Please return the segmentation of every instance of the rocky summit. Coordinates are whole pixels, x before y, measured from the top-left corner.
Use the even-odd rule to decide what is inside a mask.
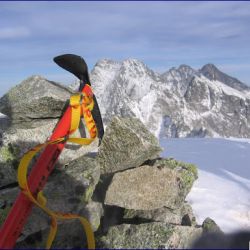
[[[71,160],[66,164],[60,161],[60,167],[55,169],[48,181],[44,190],[44,194],[47,198],[47,206],[51,209],[68,213],[80,214],[89,220],[95,233],[97,248],[132,248],[187,247],[203,233],[203,228],[197,224],[191,208],[184,200],[190,190],[194,181],[198,178],[195,165],[179,162],[173,159],[163,159],[159,157],[160,148],[157,140],[138,119],[114,117],[108,126],[98,153],[92,153],[97,150],[95,143],[91,148],[92,152]],[[1,167],[3,178],[0,194],[0,215],[2,224],[18,193],[18,189],[16,185],[14,160],[19,161],[18,157],[10,147],[11,143],[3,147],[11,157],[7,158],[2,157]],[[25,226],[16,246],[18,248],[44,247],[49,228],[49,217],[39,209],[35,207]],[[84,247],[86,243],[84,232],[77,221],[70,221],[66,222],[60,221],[58,234],[53,246],[57,248],[74,247]],[[15,144],[15,150],[18,150],[18,144]]]
[[[196,166],[173,159],[164,159],[159,156],[161,149],[157,138],[149,131],[149,127],[135,117],[115,116],[106,120],[106,128],[102,142],[99,148],[97,140],[87,147],[80,147],[69,144],[63,152],[43,191],[49,208],[61,212],[78,214],[88,219],[95,234],[97,248],[189,248],[196,239],[212,232],[219,232],[223,234],[214,222],[208,219],[201,225],[197,223],[191,207],[185,200],[194,182],[198,177]],[[21,158],[26,151],[35,145],[45,141],[49,137],[63,110],[64,104],[72,91],[62,86],[40,77],[33,77],[17,86],[4,96],[1,100],[1,111],[8,115],[0,128],[0,226],[4,222],[19,192],[16,177],[17,168]],[[44,248],[50,227],[50,220],[48,216],[35,206],[17,242],[15,248]],[[79,222],[74,220],[59,221],[59,229],[52,248],[86,248],[86,241],[85,234]],[[127,72],[124,67],[124,74],[129,74],[135,78],[138,74],[144,78],[146,71],[142,64],[137,72]],[[15,101],[20,96],[30,96],[35,93],[31,83],[33,80],[39,90],[33,97]],[[138,100],[137,89],[132,88],[130,93],[134,100]],[[156,77],[153,71],[149,71],[150,77]],[[32,110],[33,100],[38,107]],[[131,66],[137,62],[126,62]],[[183,70],[190,70],[183,65]],[[76,136],[82,134],[78,130]],[[45,104],[49,100],[49,105]],[[43,82],[46,86],[42,87]]]

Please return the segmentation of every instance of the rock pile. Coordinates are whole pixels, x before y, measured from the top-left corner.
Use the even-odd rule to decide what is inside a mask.
[[[96,142],[83,149],[68,147],[60,157],[58,165],[49,178],[44,191],[47,201],[48,207],[54,210],[78,214],[86,217],[92,225],[96,238],[97,248],[188,248],[196,238],[208,231],[207,226],[202,227],[197,224],[190,205],[184,201],[197,177],[197,170],[194,165],[181,162],[171,159],[163,159],[159,157],[161,149],[157,140],[138,119],[114,117],[107,127],[101,144],[98,151]],[[49,105],[40,102],[38,96],[36,110],[33,115],[29,108],[31,100],[23,99],[13,113],[9,108],[15,101],[15,94],[22,96],[22,90],[27,96],[29,90],[19,85],[0,99],[1,111],[9,116],[10,124],[1,130],[0,163],[0,225],[4,221],[19,191],[16,180],[16,170],[22,154],[32,146],[44,141],[50,134],[60,115],[59,108],[54,114],[54,109],[58,101],[55,88],[62,89],[59,91],[66,92],[65,88],[40,78],[33,77],[22,83],[25,87],[32,86],[32,80],[40,87],[46,81],[46,88],[41,87],[40,97],[50,101]],[[35,206],[17,243],[16,248],[40,248],[45,246],[50,224],[48,216]],[[57,237],[53,244],[53,248],[83,248],[86,243],[85,235],[78,221],[60,222]],[[68,99],[68,94],[58,94],[62,108],[64,98]]]

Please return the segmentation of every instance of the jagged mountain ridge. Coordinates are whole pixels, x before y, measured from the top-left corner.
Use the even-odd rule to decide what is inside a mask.
[[[91,81],[98,100],[105,123],[114,115],[127,116],[133,116],[137,117],[156,135],[164,135],[170,137],[192,137],[196,136],[201,137],[207,136],[238,137],[250,137],[250,88],[235,78],[229,76],[222,72],[213,65],[209,64],[205,65],[202,69],[196,70],[187,65],[182,65],[178,68],[172,68],[168,71],[162,74],[157,73],[147,67],[144,63],[134,59],[128,59],[121,62],[105,59],[97,62],[91,73]]]
[[[217,69],[214,65],[209,64],[198,70],[193,69],[187,65],[182,65],[177,68],[172,68],[162,74],[157,73],[147,67],[144,63],[134,59],[130,59],[119,62],[105,59],[98,62],[92,71],[90,76],[93,88],[98,100],[105,125],[115,115],[119,115],[122,117],[131,116],[139,118],[149,129],[153,133],[158,136],[179,137],[202,137],[206,136],[237,137],[250,137],[250,87],[242,83],[238,80],[225,74]],[[21,83],[20,86],[27,82],[32,85],[36,83],[38,78],[34,76]],[[51,82],[41,77],[40,82],[46,81],[48,84]],[[70,87],[77,89],[77,84]],[[1,111],[8,103],[2,106]],[[4,96],[0,99],[4,102]]]

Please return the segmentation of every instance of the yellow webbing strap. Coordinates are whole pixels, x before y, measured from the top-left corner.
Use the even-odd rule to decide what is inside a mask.
[[[46,199],[41,191],[37,194],[37,198],[34,197],[29,188],[27,180],[27,173],[29,164],[32,158],[40,151],[50,144],[56,144],[62,142],[66,140],[70,142],[82,145],[87,145],[91,143],[97,135],[97,131],[95,123],[93,118],[91,112],[94,106],[93,98],[85,95],[83,92],[78,94],[74,95],[70,98],[71,116],[71,124],[69,134],[72,134],[79,126],[80,119],[82,113],[85,120],[86,126],[89,132],[91,138],[59,138],[52,141],[48,141],[43,144],[39,144],[26,153],[24,155],[20,162],[18,169],[18,180],[19,186],[24,194],[29,198],[29,200],[39,207],[48,214],[51,218],[51,225],[49,234],[46,245],[46,249],[50,249],[57,232],[57,219],[79,219],[86,233],[88,249],[95,249],[95,242],[94,235],[92,230],[91,225],[88,220],[83,217],[74,214],[57,212],[51,210],[46,207]]]
[[[72,95],[70,99],[71,115],[70,133],[72,133],[78,128],[81,116],[81,94],[74,94],[76,95]]]

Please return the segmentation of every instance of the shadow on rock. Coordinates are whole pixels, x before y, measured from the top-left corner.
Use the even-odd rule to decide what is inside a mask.
[[[225,235],[223,234],[213,233],[205,234],[201,237],[193,244],[192,249],[249,249],[250,231],[240,231],[234,233]]]
[[[11,187],[17,186],[17,170],[21,159],[23,155],[20,151],[27,151],[39,143],[32,141],[16,141],[14,142],[10,142],[0,147],[0,190]],[[34,164],[34,160],[32,160],[32,161]],[[38,157],[36,155],[36,157],[34,159]]]
[[[43,192],[47,200],[47,207],[54,211],[77,214],[83,216],[89,220],[92,225],[93,230],[97,230],[99,226],[102,213],[102,205],[99,203],[91,200],[95,187],[99,180],[100,176],[100,169],[95,159],[91,156],[83,156],[78,159],[71,162],[67,167],[58,165],[53,171],[48,179]],[[32,213],[27,222],[17,243],[16,248],[45,247],[47,237],[50,225],[50,218],[40,209],[34,206]],[[79,221],[75,220],[70,220],[68,221],[60,221],[59,226],[59,231],[53,247],[65,248],[66,247],[76,247],[83,246],[85,237],[85,233]],[[10,183],[15,183],[15,187],[8,185],[3,186],[0,191],[0,212],[1,224],[3,223],[7,216],[13,203],[15,200],[19,192],[16,181],[16,174],[15,166],[12,166],[10,161],[9,167],[15,170]],[[36,143],[32,141],[25,146],[29,147]]]

